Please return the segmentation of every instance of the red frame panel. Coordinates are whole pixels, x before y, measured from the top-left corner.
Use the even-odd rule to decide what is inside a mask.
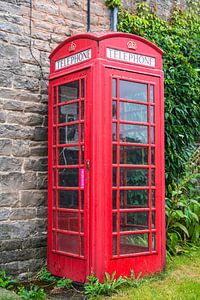
[[[101,281],[106,271],[111,274],[116,270],[116,276],[129,275],[132,268],[137,276],[140,271],[143,275],[163,270],[165,263],[165,222],[164,199],[164,106],[162,60],[162,50],[143,38],[133,35],[121,33],[109,33],[107,34],[83,34],[68,38],[53,51],[50,57],[51,61],[51,68],[49,90],[49,180],[48,239],[48,268],[54,275],[68,277],[76,281],[85,282],[88,275],[93,272]],[[84,106],[85,113],[84,124],[84,182],[85,199],[84,210],[81,206],[80,193],[83,188],[81,173],[83,168],[81,154],[79,150],[79,163],[74,165],[58,165],[58,141],[53,147],[53,128],[78,124],[80,133],[80,128],[83,123],[81,119],[59,124],[58,117],[54,123],[53,118],[54,110],[64,103],[54,105],[54,98],[53,91],[54,87],[76,80],[85,79],[85,88],[86,92]],[[155,85],[155,103],[141,101],[137,99],[131,100],[119,98],[119,83],[117,87],[117,97],[112,97],[112,78],[118,80],[125,80],[149,85],[147,92],[150,101],[150,86]],[[80,251],[80,245],[77,253],[64,253],[58,250],[57,240],[53,246],[52,241],[53,232],[67,233],[77,236],[79,240],[84,236],[84,256]],[[120,254],[120,237],[127,235],[148,234],[148,251],[135,253]],[[120,141],[119,124],[142,126],[148,130],[148,141],[143,143]],[[53,185],[53,169],[67,170],[72,168],[79,169],[79,186],[66,188]],[[148,190],[148,205],[144,207],[120,207],[120,191],[129,191],[127,190],[138,191]],[[56,207],[53,209],[53,190],[77,190],[79,194],[78,209],[70,208],[58,208],[58,200],[56,196]],[[147,148],[148,152],[147,163],[132,164],[125,162],[127,155],[124,151],[124,163],[120,162],[120,149],[121,145]],[[146,119],[142,122],[138,120],[120,120],[119,107],[122,102],[140,105],[144,109],[146,104],[147,110]],[[134,53],[152,58],[156,61],[154,66],[146,66],[123,60],[107,57],[106,48],[111,48],[124,53],[132,57]],[[120,186],[120,173],[122,168],[126,168],[123,174],[124,184],[128,170],[147,170],[148,177],[146,186]],[[148,226],[131,232],[127,224],[128,218],[126,213],[123,221],[127,231],[120,229],[120,215],[127,212],[148,214]],[[71,57],[68,61],[75,63],[55,70],[55,65],[58,60],[64,60]],[[118,104],[116,120],[112,120],[112,102],[113,98]],[[112,167],[117,168],[117,185],[112,187]],[[112,213],[117,214],[117,230],[113,234]],[[86,57],[81,63],[79,53],[89,50],[92,57]],[[112,189],[117,192],[117,206],[112,208]],[[112,141],[112,123],[117,124],[116,141]],[[53,230],[53,210],[60,216],[61,221],[57,218],[56,228]],[[113,236],[117,236],[117,253],[113,256]],[[155,108],[155,122],[150,125],[151,107]],[[116,159],[113,165],[112,145],[117,146]],[[155,129],[155,144],[151,144],[151,127]],[[155,165],[151,163],[151,149],[155,149]],[[151,184],[151,170],[155,170],[155,186]],[[152,204],[151,191],[156,191],[155,207]],[[84,213],[84,233],[81,229],[81,220],[79,216]],[[73,99],[69,104],[79,103],[79,115],[81,108],[81,99],[77,100]],[[135,49],[128,49],[130,39],[137,45]],[[152,237],[156,233],[156,249],[154,250],[152,244]],[[152,214],[156,211],[155,228],[152,227]],[[71,214],[77,212],[78,218],[69,222]],[[53,149],[56,149],[56,165],[54,162]],[[81,148],[82,142],[78,141],[74,146]],[[58,184],[58,172],[56,172],[56,181]],[[67,213],[67,219],[63,219],[64,213]],[[61,224],[62,229],[58,229],[58,223]],[[58,100],[58,89],[55,96]]]

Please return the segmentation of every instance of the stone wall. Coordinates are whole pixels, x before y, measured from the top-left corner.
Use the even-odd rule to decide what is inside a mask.
[[[87,0],[32,0],[32,12],[30,8],[30,0],[2,0],[0,4],[0,64],[1,68],[0,77],[0,252],[0,269],[5,269],[11,274],[16,275],[20,274],[20,278],[25,278],[38,270],[44,263],[46,255],[47,194],[47,81],[49,70],[49,63],[48,56],[55,47],[68,36],[87,31]],[[109,13],[104,4],[104,0],[98,0],[97,4],[91,0],[91,31],[109,29]],[[30,25],[30,14],[32,18]]]

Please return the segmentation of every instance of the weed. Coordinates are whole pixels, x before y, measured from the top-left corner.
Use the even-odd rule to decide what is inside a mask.
[[[22,299],[27,300],[43,300],[47,299],[46,295],[43,289],[38,287],[39,286],[32,286],[29,288],[21,287],[20,289],[19,287],[18,294]]]
[[[16,280],[11,278],[10,276],[6,275],[6,272],[4,271],[0,271],[0,287],[8,289],[12,289],[14,284],[17,282]]]
[[[56,284],[56,287],[59,288],[65,288],[70,289],[72,286],[72,280],[71,280],[67,278],[62,278],[58,280]]]
[[[44,266],[38,274],[37,279],[38,279],[47,283],[52,284],[56,283],[59,279],[58,277],[54,276],[47,270],[45,266]]]

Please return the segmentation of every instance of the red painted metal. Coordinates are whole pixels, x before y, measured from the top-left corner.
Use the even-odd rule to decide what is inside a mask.
[[[111,274],[116,270],[116,276],[129,275],[132,269],[137,276],[141,271],[143,275],[160,271],[165,267],[165,224],[164,201],[164,107],[162,59],[162,50],[145,39],[134,35],[122,33],[87,33],[68,38],[55,49],[50,56],[51,68],[49,79],[49,178],[48,193],[49,197],[48,214],[48,268],[54,275],[66,277],[83,283],[92,272],[102,281],[105,271]],[[146,59],[147,63],[140,64]]]

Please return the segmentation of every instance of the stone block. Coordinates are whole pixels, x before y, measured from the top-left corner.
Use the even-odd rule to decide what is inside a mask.
[[[0,188],[10,190],[21,190],[25,189],[26,190],[30,189],[34,189],[37,187],[37,183],[38,179],[37,178],[37,174],[34,172],[28,172],[28,171],[25,173],[15,172],[11,172],[7,174],[0,174]]]
[[[11,153],[12,145],[12,141],[8,139],[0,139],[0,155],[10,155]]]
[[[24,250],[16,249],[18,250],[5,251],[1,252],[0,260],[0,264],[5,263],[7,263],[15,261],[20,261],[27,260],[33,258],[35,254],[35,250],[33,249],[22,249]],[[41,258],[40,256],[39,258]]]
[[[16,100],[18,101],[15,107],[16,109],[14,110],[18,110],[17,107],[21,102],[21,101],[36,102],[40,102],[41,98],[41,95],[39,94],[32,93],[28,91],[23,91],[23,94],[21,91],[12,89],[4,88],[0,88],[0,98],[2,98],[10,100]],[[22,105],[25,105],[23,102]]]
[[[2,138],[7,137],[5,138],[18,139],[29,139],[35,136],[35,132],[34,128],[30,127],[23,127],[19,125],[1,124],[0,125],[0,135]]]
[[[35,103],[26,103],[24,109],[25,112],[30,112],[32,113],[45,114],[43,115],[47,114],[47,105],[38,103],[37,104]]]
[[[29,191],[21,191],[20,194],[20,205],[22,206],[29,207],[37,207],[47,205],[47,192],[45,191],[35,191],[31,190]]]
[[[13,74],[11,72],[7,71],[4,71],[0,73],[0,87],[12,87],[13,78]]]
[[[38,176],[37,180],[38,179],[37,183],[37,187],[39,190],[42,189],[47,189],[48,185],[48,177],[47,172],[41,173],[38,172]]]
[[[10,214],[10,220],[21,220],[34,219],[36,216],[36,209],[34,208],[18,208],[16,209],[12,209],[11,213]]]
[[[32,147],[34,148],[30,148],[30,152],[31,156],[47,156],[48,154],[48,148],[46,147]]]
[[[9,217],[11,212],[9,208],[1,208],[0,211],[0,221],[4,221],[8,220]]]
[[[22,248],[23,240],[16,239],[14,240],[5,240],[0,242],[0,251],[8,251],[12,249],[13,250],[20,249]]]
[[[0,207],[17,207],[19,203],[19,196],[17,192],[2,192],[1,190],[0,195]]]
[[[10,157],[0,157],[0,170],[1,172],[16,171],[20,171],[22,166],[23,161],[22,159],[18,159]]]
[[[47,141],[48,139],[48,131],[46,127],[36,127],[34,131],[34,141]]]
[[[3,109],[8,110],[18,111],[22,111],[24,110],[24,106],[22,102],[14,100],[8,100],[4,102]]]
[[[6,112],[2,111],[0,111],[0,123],[5,123],[6,119]]]
[[[10,124],[26,125],[29,126],[42,125],[43,121],[43,117],[41,115],[37,114],[24,113],[14,112],[16,113],[12,113],[8,114],[7,121]]]
[[[35,92],[39,91],[39,79],[38,79],[34,77],[23,76],[15,75],[13,78],[13,87],[17,89],[22,89],[29,90],[33,92]]]
[[[47,217],[47,207],[38,207],[37,209],[37,213],[36,214],[38,218],[42,218]]]
[[[29,141],[17,140],[13,140],[12,152],[13,156],[20,157],[28,157],[30,154]]]
[[[47,158],[38,158],[36,159],[25,159],[24,168],[25,171],[47,171],[48,163]]]
[[[38,237],[30,237],[30,238],[23,241],[22,248],[26,248],[24,249],[31,248],[36,248],[45,247],[46,249],[47,243],[47,237],[45,234],[44,236]]]

